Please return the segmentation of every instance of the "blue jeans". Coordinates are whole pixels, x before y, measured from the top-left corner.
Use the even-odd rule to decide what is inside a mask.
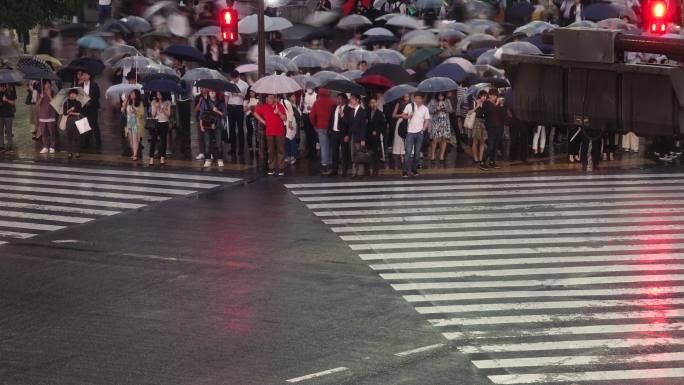
[[[205,156],[207,160],[211,159],[212,155],[214,160],[223,160],[223,143],[221,139],[221,131],[220,127],[215,129],[206,129],[203,134],[204,135],[205,147],[206,151]]]
[[[299,142],[298,138],[291,139],[285,138],[285,157],[293,157],[298,158],[299,152]]]
[[[111,13],[112,9],[111,5],[98,5],[98,24],[102,25],[106,21],[111,18]]]
[[[330,144],[330,138],[327,129],[322,129],[316,128],[316,133],[317,133],[320,145],[321,157],[321,166],[330,166],[332,162],[332,156]]]
[[[491,129],[487,131],[487,144],[485,157],[484,159],[485,163],[491,163],[495,162],[495,159],[497,148],[502,138],[502,134],[501,130],[497,129]]]
[[[420,160],[420,156],[423,139],[424,136],[422,132],[416,133],[408,133],[405,142],[405,154],[403,168],[403,173],[408,173],[410,167],[414,174],[418,169],[418,165]]]

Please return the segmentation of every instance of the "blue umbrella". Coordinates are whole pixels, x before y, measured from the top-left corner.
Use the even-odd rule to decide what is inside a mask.
[[[403,97],[404,95],[413,93],[418,89],[414,86],[409,84],[403,84],[395,86],[389,89],[385,92],[383,97],[385,103],[390,103]]]
[[[482,47],[484,48],[479,48],[471,49],[467,51],[466,55],[474,61],[478,59],[482,54],[490,50],[490,48]]]
[[[373,36],[369,36],[360,43],[365,46],[384,45],[391,45],[396,43],[400,40],[394,36],[375,35]]]
[[[542,41],[542,36],[541,34],[537,34],[524,39],[524,41],[528,42],[539,48],[540,51],[545,54],[549,54],[553,53],[553,44],[547,44]]]
[[[498,68],[500,68],[502,64],[500,59],[498,59],[495,55],[496,49],[490,49],[480,55],[477,60],[475,64],[480,65],[488,64]]]
[[[597,3],[587,6],[584,10],[583,15],[587,20],[594,21],[598,21],[611,18],[619,18],[623,15],[624,11],[624,7],[614,3]]]
[[[461,82],[473,75],[466,72],[464,68],[457,64],[444,63],[437,66],[427,73],[427,77],[445,77],[453,80],[457,82]]]
[[[169,56],[182,60],[189,61],[193,61],[203,63],[205,59],[204,55],[200,51],[193,47],[187,45],[173,44],[166,48],[163,52]]]
[[[182,91],[181,87],[176,83],[172,81],[163,79],[159,79],[157,80],[153,80],[148,82],[144,84],[143,89],[146,92],[162,92],[177,93],[181,93]]]
[[[7,69],[0,69],[0,84],[13,83],[17,83],[21,82],[24,78],[24,75],[20,72],[15,70]]]
[[[454,90],[458,88],[458,86],[456,82],[449,78],[443,77],[432,77],[423,81],[418,85],[417,90],[424,93],[433,93],[446,92]]]
[[[105,50],[108,46],[104,39],[98,36],[88,35],[80,38],[77,42],[78,46],[90,49],[101,50]]]

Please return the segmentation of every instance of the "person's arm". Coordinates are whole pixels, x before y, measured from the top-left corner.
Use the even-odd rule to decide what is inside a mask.
[[[263,125],[267,124],[266,123],[264,118],[257,112],[259,110],[255,109],[254,113],[254,117]]]
[[[159,103],[155,101],[151,103],[151,112],[150,110],[151,115],[153,118],[157,118],[157,116],[161,109],[160,103]]]
[[[425,115],[425,119],[423,125],[423,132],[427,131],[428,127],[429,129],[430,119],[430,114],[428,111]]]
[[[392,118],[394,118],[398,119],[403,117],[403,110],[400,114],[399,109],[399,104],[397,104],[394,106],[394,110],[392,114]]]
[[[368,136],[368,128],[366,110],[361,108],[359,112],[361,115],[359,120],[361,125],[360,130],[359,130],[362,136],[361,144],[362,148],[366,146],[366,140]]]
[[[279,117],[283,122],[287,121],[287,114],[284,107],[281,103],[276,103],[276,110]]]
[[[409,120],[410,119],[412,114],[413,114],[413,104],[411,103],[405,107],[403,113],[401,117],[405,120]]]

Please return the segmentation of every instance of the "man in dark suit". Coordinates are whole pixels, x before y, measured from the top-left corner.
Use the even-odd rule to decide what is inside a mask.
[[[84,105],[83,108],[84,114],[87,118],[92,131],[86,134],[84,142],[85,147],[90,145],[90,138],[94,136],[95,140],[95,145],[97,150],[101,150],[101,138],[98,117],[99,108],[100,90],[96,82],[91,81],[91,74],[87,72],[81,72],[78,77],[79,83],[79,87],[83,88],[85,92],[90,98],[89,102]]]
[[[359,161],[357,155],[361,152],[366,150],[368,134],[368,118],[366,110],[361,104],[361,100],[359,95],[352,95],[349,104],[350,114],[348,117],[348,122],[352,145],[351,150],[354,169],[354,177],[358,176],[358,166],[362,164],[367,165],[364,161]]]
[[[350,134],[348,122],[348,117],[352,114],[352,110],[347,105],[347,98],[345,94],[339,94],[337,100],[337,105],[332,108],[329,120],[329,128],[332,158],[331,173],[328,175],[335,176],[338,174],[338,169],[340,165],[340,150],[342,159],[342,176],[346,176],[351,162]]]
[[[379,172],[379,167],[382,156],[382,137],[387,135],[387,126],[384,114],[383,112],[378,110],[377,99],[374,97],[369,99],[368,104],[369,109],[368,116],[368,136],[366,142],[367,149],[371,152],[372,160],[370,167],[372,175],[377,176]]]

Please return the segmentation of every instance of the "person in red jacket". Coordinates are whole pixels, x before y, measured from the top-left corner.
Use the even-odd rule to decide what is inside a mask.
[[[336,106],[336,102],[331,98],[328,89],[320,89],[317,100],[313,104],[309,117],[312,125],[314,128],[319,140],[321,153],[321,171],[323,174],[327,174],[332,162],[332,156],[330,144],[330,139],[328,131],[329,120],[332,110]]]
[[[254,116],[265,128],[267,143],[269,175],[276,175],[276,168],[279,176],[285,176],[285,161],[284,156],[285,134],[285,122],[287,118],[285,106],[278,102],[275,95],[269,94],[266,98],[266,102],[257,106],[255,109]]]

